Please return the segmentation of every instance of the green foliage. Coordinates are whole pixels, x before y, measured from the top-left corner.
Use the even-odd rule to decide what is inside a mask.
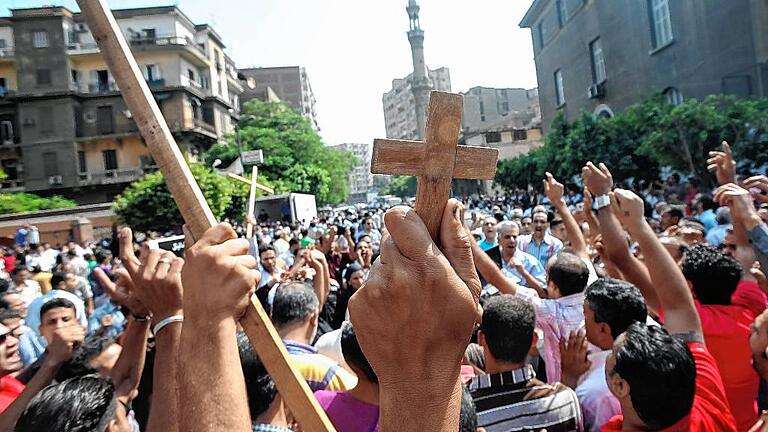
[[[9,214],[42,210],[68,208],[72,208],[78,206],[75,201],[55,195],[48,198],[41,197],[35,194],[18,192],[11,192],[7,193],[0,193],[0,214]]]
[[[640,179],[651,180],[657,178],[660,166],[668,166],[685,174],[694,175],[706,184],[713,184],[713,176],[706,171],[708,152],[719,147],[723,140],[730,142],[737,158],[743,161],[740,167],[744,172],[768,163],[768,99],[740,99],[730,96],[716,95],[707,97],[702,101],[691,99],[678,106],[669,105],[663,96],[657,95],[631,107],[611,118],[595,118],[585,112],[572,122],[567,122],[561,114],[554,119],[543,146],[515,159],[499,162],[495,181],[507,189],[525,189],[531,184],[539,190],[546,170],[552,172],[556,177],[577,182],[581,169],[587,161],[603,162],[610,167],[615,179]]]
[[[282,103],[272,103],[253,100],[245,105],[239,126],[242,151],[262,149],[264,153],[264,162],[259,168],[259,173],[276,186],[276,192],[297,192],[314,194],[321,203],[339,203],[345,201],[349,194],[348,175],[351,170],[359,161],[349,152],[340,152],[324,146],[320,138],[306,119]],[[237,159],[238,152],[236,137],[232,136],[225,142],[214,145],[204,156],[209,167],[215,159],[221,159],[225,166]]]
[[[120,196],[115,199],[114,211],[124,223],[139,231],[157,231],[162,232],[179,228],[183,223],[183,219],[170,193],[167,188],[165,180],[160,172],[156,172],[143,177],[126,188]],[[234,181],[222,176],[218,175],[203,165],[191,163],[190,168],[214,215],[219,220],[226,217],[242,221],[246,206],[249,189],[244,183]]]
[[[412,197],[416,195],[416,177],[410,176],[396,176],[382,191],[382,195],[393,195],[401,198]]]

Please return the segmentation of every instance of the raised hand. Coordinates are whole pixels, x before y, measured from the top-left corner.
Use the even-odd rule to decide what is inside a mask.
[[[55,365],[61,365],[71,358],[75,346],[83,343],[86,333],[85,328],[78,323],[67,326],[58,328],[54,331],[52,340],[46,349],[47,355],[45,360],[50,362]]]
[[[591,162],[587,162],[586,166],[582,168],[582,174],[584,183],[591,193],[597,196],[606,195],[613,187],[613,179],[611,174],[605,164],[601,163],[597,167]]]
[[[715,171],[716,177],[719,184],[722,185],[729,183],[734,183],[736,179],[735,172],[735,162],[733,158],[729,144],[723,140],[722,145],[722,151],[713,151],[709,152],[709,158],[707,161],[707,168],[711,171]]]
[[[762,222],[754,208],[751,194],[745,189],[733,183],[728,183],[718,188],[715,192],[713,199],[721,205],[726,205],[730,207],[734,223],[742,225],[746,230],[750,230]]]
[[[588,350],[588,346],[585,332],[581,332],[571,331],[567,339],[564,338],[560,340],[561,365],[563,382],[571,388],[575,388],[580,377],[589,370],[591,363],[587,358]]]
[[[100,268],[96,267],[93,271],[94,277],[109,295],[113,301],[128,308],[133,315],[140,316],[148,316],[150,312],[136,294],[136,289],[130,274],[127,270],[123,268],[112,271],[117,278],[117,283],[113,282]]]
[[[182,297],[181,270],[184,264],[184,260],[165,250],[153,250],[143,249],[140,260],[135,257],[132,246],[133,242],[132,232],[130,228],[123,228],[120,232],[120,257],[133,282],[135,294],[138,298],[149,310],[156,320],[161,320],[169,316],[182,314]]]
[[[353,295],[349,303],[349,310],[361,347],[378,376],[381,390],[382,429],[390,430],[407,424],[428,430],[452,430],[458,428],[458,409],[460,402],[459,366],[475,323],[481,318],[478,303],[480,286],[471,251],[471,241],[464,227],[463,207],[456,199],[450,199],[445,209],[439,234],[442,250],[433,242],[421,218],[411,208],[399,206],[386,211],[385,222],[390,234],[383,238],[380,257],[374,264],[367,283]],[[416,416],[414,403],[419,406],[419,400],[432,408]]]
[[[624,227],[628,229],[637,227],[645,223],[644,214],[644,204],[642,199],[631,191],[617,188],[610,194],[612,210]]]
[[[768,177],[764,175],[757,176],[753,176],[749,178],[744,181],[744,187],[749,189],[752,195],[755,200],[761,203],[768,203]]]
[[[249,254],[249,240],[239,239],[229,223],[220,223],[206,231],[202,237],[193,245],[187,244],[185,252],[185,264],[181,272],[181,277],[183,288],[183,306],[185,317],[212,323],[230,319],[237,320],[244,314],[249,303],[251,295],[260,278],[260,272],[256,271],[256,259]],[[187,232],[186,239],[191,239],[192,235]]]
[[[561,203],[564,193],[564,186],[554,178],[550,172],[545,173],[546,178],[543,180],[545,193],[551,204],[556,206]]]

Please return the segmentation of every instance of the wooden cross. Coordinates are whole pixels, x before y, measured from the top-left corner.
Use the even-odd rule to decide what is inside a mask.
[[[77,0],[100,50],[149,149],[164,177],[167,185],[193,237],[199,239],[205,231],[217,223],[200,189],[192,175],[162,115],[112,14],[104,0]],[[240,322],[284,400],[304,431],[335,431],[333,426],[313,395],[305,381],[289,359],[284,345],[259,301],[253,297],[246,314]]]
[[[424,142],[416,141],[381,139],[374,140],[371,170],[374,174],[407,175],[418,176],[416,198],[414,209],[424,222],[433,239],[437,239],[442,216],[450,194],[451,182],[453,178],[468,179],[494,179],[499,150],[491,148],[457,145],[460,131],[462,108],[462,95],[432,91],[429,100]]]

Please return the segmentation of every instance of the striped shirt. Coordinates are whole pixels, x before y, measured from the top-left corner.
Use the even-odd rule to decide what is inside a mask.
[[[546,268],[547,263],[550,258],[555,255],[563,249],[563,244],[560,240],[549,234],[546,234],[542,242],[537,244],[533,237],[533,233],[528,235],[520,235],[517,239],[517,249],[530,254],[537,258],[542,265]]]
[[[583,431],[581,412],[576,394],[569,388],[552,395],[534,399],[523,400],[528,393],[538,388],[538,386],[526,387],[530,381],[535,380],[533,368],[528,365],[523,368],[496,374],[479,376],[472,379],[469,384],[469,389],[476,406],[478,418],[478,426],[483,427],[488,432],[510,432],[523,431],[538,432],[546,429],[547,432]]]
[[[288,340],[283,340],[293,364],[306,381],[312,391],[325,390],[336,390],[341,391],[353,388],[357,383],[357,378],[352,374],[341,367],[338,363],[327,357],[318,353],[316,348],[302,343]]]

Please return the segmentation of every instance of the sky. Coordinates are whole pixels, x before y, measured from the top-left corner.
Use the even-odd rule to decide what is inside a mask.
[[[372,143],[373,139],[386,136],[381,95],[391,89],[391,79],[406,77],[412,70],[410,48],[406,34],[409,25],[406,10],[407,0],[107,0],[111,8],[121,8],[175,4],[196,23],[210,23],[222,37],[228,53],[239,67],[304,66],[317,100],[316,107],[321,136],[328,145],[349,142]],[[419,0],[421,26],[425,33],[425,61],[430,70],[444,66],[450,68],[452,91],[463,92],[474,86],[521,88],[537,87],[530,30],[518,28],[518,24],[532,2],[528,0]],[[0,15],[10,15],[9,8],[38,7],[44,5],[63,5],[78,11],[75,0],[0,0]]]

